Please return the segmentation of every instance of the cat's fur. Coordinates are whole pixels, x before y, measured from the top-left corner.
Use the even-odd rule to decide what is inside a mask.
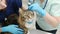
[[[27,22],[30,18],[31,19],[35,17],[33,12],[29,11],[26,11],[22,9],[20,9],[19,12],[19,17],[17,14],[13,14],[8,17],[6,22],[3,24],[1,25],[6,25],[7,26],[11,24],[16,24],[17,23],[20,29],[21,27],[24,31],[24,34],[27,34],[28,32],[28,28],[24,25],[26,25],[26,20]],[[10,33],[3,33],[6,34],[12,34]],[[34,25],[35,25],[35,24],[34,23]]]

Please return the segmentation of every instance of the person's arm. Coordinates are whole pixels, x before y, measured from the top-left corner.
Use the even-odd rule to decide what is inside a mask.
[[[45,21],[54,27],[56,27],[59,23],[58,19],[59,21],[60,19],[60,18],[52,16],[48,13],[46,11],[46,15],[44,17]]]
[[[60,18],[58,16],[60,16],[60,15],[58,15],[58,12],[56,11],[57,9],[55,9],[55,8],[58,8],[58,11],[59,11],[59,8],[58,7],[60,6],[57,7],[57,6],[56,7],[52,9],[52,12],[54,10],[55,13],[53,13],[53,16],[50,15],[49,13],[44,10],[39,5],[38,3],[35,3],[29,6],[29,10],[33,10],[33,11],[36,11],[38,14],[41,14],[41,16],[43,16],[44,19],[45,19],[46,22],[49,23],[51,26],[56,27],[59,25]],[[57,12],[57,13],[56,13]],[[60,13],[59,14],[60,14]]]
[[[54,27],[58,26],[60,23],[60,4],[53,5],[52,3],[50,14],[46,12],[46,16],[44,18],[46,21],[48,23]]]

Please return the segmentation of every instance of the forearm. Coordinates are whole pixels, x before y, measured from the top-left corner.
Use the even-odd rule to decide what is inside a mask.
[[[54,27],[55,27],[59,24],[58,20],[54,17],[50,15],[47,13],[46,14],[44,17],[45,21]]]

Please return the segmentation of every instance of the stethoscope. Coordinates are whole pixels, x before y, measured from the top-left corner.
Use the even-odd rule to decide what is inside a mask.
[[[33,4],[35,0],[29,0],[30,5]],[[43,8],[44,10],[47,4],[48,0],[46,0],[45,4]]]
[[[44,10],[47,4],[48,0],[46,0],[45,4],[43,8]]]

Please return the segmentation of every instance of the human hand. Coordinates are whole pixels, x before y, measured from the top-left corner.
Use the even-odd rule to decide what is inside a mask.
[[[34,4],[30,5],[28,9],[32,11],[36,11],[37,13],[42,15],[43,16],[47,15],[46,14],[46,12],[42,9],[38,3],[32,3]]]
[[[19,26],[15,25],[10,25],[8,26],[0,28],[2,29],[2,32],[11,32],[13,34],[23,34],[23,30],[19,28],[16,28]]]

